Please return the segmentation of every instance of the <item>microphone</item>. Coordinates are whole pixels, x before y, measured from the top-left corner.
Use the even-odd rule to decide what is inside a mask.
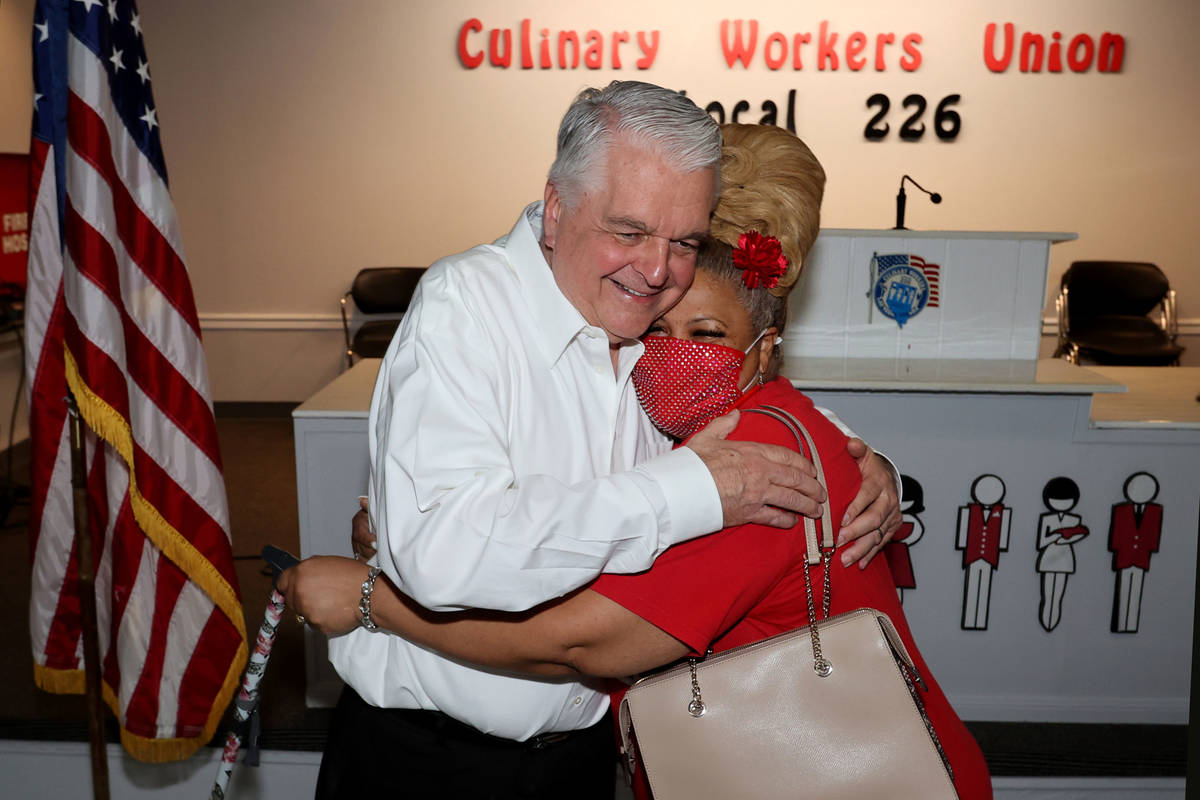
[[[929,195],[931,200],[934,204],[938,204],[942,201],[942,197],[939,193],[927,191],[908,175],[904,175],[901,180],[899,190],[896,199],[896,224],[893,230],[907,230],[904,224],[906,201],[906,195],[903,183],[907,180],[923,192]]]

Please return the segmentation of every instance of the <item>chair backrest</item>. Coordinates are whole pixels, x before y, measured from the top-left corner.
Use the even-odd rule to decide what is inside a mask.
[[[1075,261],[1062,276],[1061,287],[1068,289],[1068,308],[1071,319],[1077,321],[1084,318],[1109,315],[1144,316],[1162,301],[1169,290],[1169,283],[1163,272],[1154,264],[1142,262],[1104,261]]]
[[[357,309],[364,314],[396,313],[406,311],[416,286],[425,269],[420,267],[383,267],[362,269],[355,277],[350,290],[351,296]]]

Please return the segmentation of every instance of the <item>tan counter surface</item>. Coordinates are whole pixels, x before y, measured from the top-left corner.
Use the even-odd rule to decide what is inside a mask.
[[[1200,391],[1200,367],[1128,367],[1088,366],[1087,369],[1126,386],[1128,391],[1122,394],[1095,395],[1091,410],[1091,425],[1096,428],[1200,429],[1200,403],[1196,400]]]
[[[1200,367],[1079,367],[1058,359],[1030,361],[965,361],[858,359],[809,359],[793,365],[785,365],[783,372],[801,390],[1064,394],[1093,394],[1091,417],[1093,428],[1200,429],[1200,404],[1195,399],[1200,390]],[[363,359],[295,409],[293,417],[366,417],[381,359]]]

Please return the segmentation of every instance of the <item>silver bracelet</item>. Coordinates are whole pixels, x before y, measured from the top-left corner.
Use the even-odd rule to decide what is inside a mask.
[[[379,627],[373,620],[371,614],[371,600],[376,580],[383,570],[377,567],[369,567],[368,577],[362,583],[362,593],[358,608],[361,615],[360,625],[369,631],[376,631]]]

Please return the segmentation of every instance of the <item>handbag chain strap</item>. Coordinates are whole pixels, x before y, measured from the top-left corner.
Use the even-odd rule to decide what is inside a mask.
[[[830,560],[834,551],[832,522],[827,502],[821,513],[822,535],[818,543],[815,520],[803,516],[806,539],[806,564],[804,575],[814,673],[823,678],[832,674],[833,664],[822,652],[810,567],[819,563],[823,568],[821,618],[828,619],[830,608]],[[747,413],[756,413],[768,416],[780,422],[793,433],[802,455],[806,450],[817,473],[817,480],[824,485],[825,475],[819,454],[811,437],[801,423],[790,413],[780,408],[770,405],[743,410]],[[687,706],[688,713],[695,718],[702,717],[706,712],[697,672],[698,658],[691,656],[688,660],[691,683],[691,699]]]
[[[810,624],[810,638],[814,661],[813,668],[817,675],[821,677],[827,677],[832,673],[833,667],[832,662],[825,658],[822,651],[819,631],[817,623],[811,577],[807,565],[804,571],[808,615]],[[822,549],[823,579],[823,619],[829,617],[830,552]]]
[[[822,511],[821,522],[821,542],[817,541],[815,521],[807,517],[803,518],[806,535],[807,557],[808,566],[820,563],[823,567],[821,619],[829,618],[831,589],[830,584],[831,575],[830,560],[834,551],[832,522],[827,502]],[[782,423],[793,433],[802,454],[806,451],[817,473],[817,480],[824,485],[825,477],[820,455],[809,433],[793,415],[781,408],[770,405],[744,410],[748,413],[759,413],[770,417]],[[810,569],[806,567],[804,575],[811,644],[814,658],[813,669],[818,676],[827,677],[832,673],[833,663],[823,655]],[[693,680],[694,694],[699,690],[694,679]]]

